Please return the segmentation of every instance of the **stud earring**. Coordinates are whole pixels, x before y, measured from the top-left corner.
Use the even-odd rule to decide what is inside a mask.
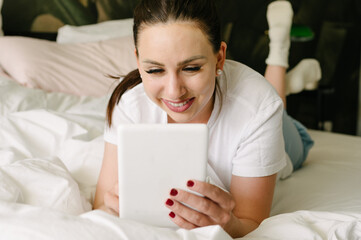
[[[217,69],[217,73],[216,71],[218,77],[219,74],[220,75],[222,75],[223,71],[221,69]]]

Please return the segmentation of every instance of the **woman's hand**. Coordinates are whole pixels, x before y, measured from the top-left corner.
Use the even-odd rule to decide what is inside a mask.
[[[104,202],[105,210],[110,213],[114,215],[119,215],[119,192],[118,183],[116,183],[110,190],[105,193],[104,198]]]
[[[212,225],[219,225],[226,230],[229,225],[232,225],[232,222],[237,219],[232,212],[235,206],[235,202],[230,194],[227,192],[214,185],[200,181],[191,180],[186,183],[189,190],[196,192],[204,196],[203,197],[190,192],[179,189],[172,189],[170,192],[170,197],[166,201],[166,205],[171,211],[169,215],[174,223],[178,225],[179,227],[187,229]]]
[[[263,177],[241,177],[232,175],[231,184],[229,193],[214,185],[199,181],[192,180],[187,183],[188,189],[204,196],[200,196],[180,189],[171,189],[169,198],[165,204],[171,211],[169,215],[174,223],[183,228],[189,229],[211,225],[220,225],[231,237],[236,238],[242,237],[257,228],[261,222],[269,216],[271,208],[276,178],[276,174]]]

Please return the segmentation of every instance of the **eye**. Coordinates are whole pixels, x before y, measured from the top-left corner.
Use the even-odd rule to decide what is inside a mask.
[[[202,68],[200,67],[196,66],[198,67],[187,67],[183,68],[183,71],[190,72],[197,72]]]
[[[152,74],[161,73],[165,70],[161,69],[151,69],[144,72],[147,72],[145,73]]]
[[[195,66],[193,67],[187,67],[183,68],[184,71],[191,72],[196,72],[200,70],[202,68],[199,66]]]

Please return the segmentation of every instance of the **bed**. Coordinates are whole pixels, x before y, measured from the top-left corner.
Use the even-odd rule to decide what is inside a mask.
[[[231,239],[220,227],[212,226],[189,231],[178,229],[162,229],[118,218],[99,211],[92,211],[91,206],[102,158],[103,143],[104,111],[109,95],[101,97],[87,97],[28,88],[3,75],[0,79],[0,109],[1,113],[0,146],[0,239],[166,239]],[[316,143],[302,169],[296,172],[290,177],[277,183],[271,217],[263,222],[257,230],[242,239],[361,239],[361,193],[359,184],[361,183],[361,138],[352,136],[309,130]]]
[[[98,210],[92,210],[95,188],[101,164],[104,144],[103,133],[106,106],[109,96],[117,81],[108,75],[122,75],[136,67],[130,33],[131,20],[111,24],[123,24],[125,31],[118,35],[99,39],[99,35],[93,36],[90,28],[64,28],[57,42],[21,37],[0,37],[0,239],[7,239],[209,239],[232,239],[218,226],[212,226],[190,230],[157,227],[112,216]],[[303,167],[288,178],[277,182],[271,215],[257,229],[241,239],[361,239],[361,137],[310,130],[315,143]]]

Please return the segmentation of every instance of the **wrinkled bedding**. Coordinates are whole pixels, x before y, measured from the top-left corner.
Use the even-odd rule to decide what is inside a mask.
[[[0,239],[232,239],[218,226],[212,226],[191,230],[158,228],[112,216],[100,211],[92,211],[91,205],[94,197],[96,183],[101,165],[104,141],[103,134],[105,112],[108,96],[100,97],[82,97],[58,93],[48,93],[41,90],[22,87],[6,76],[0,76]],[[271,217],[263,222],[259,228],[242,239],[361,239],[361,193],[359,185],[361,181],[361,140],[357,137],[314,131],[310,131],[316,143],[302,169],[296,172],[289,178],[277,183]]]

